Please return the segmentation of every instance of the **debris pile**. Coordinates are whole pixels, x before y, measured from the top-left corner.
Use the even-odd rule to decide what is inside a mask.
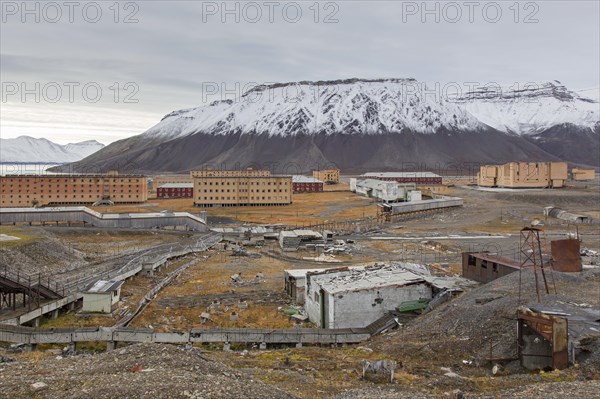
[[[316,250],[324,247],[323,235],[317,232],[310,230],[293,230],[289,231],[281,231],[279,234],[279,242],[280,246],[284,252],[292,251],[296,251],[300,249]]]

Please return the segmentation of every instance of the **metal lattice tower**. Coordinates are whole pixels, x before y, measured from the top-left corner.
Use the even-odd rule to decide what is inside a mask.
[[[522,278],[522,272],[524,268],[533,268],[536,292],[538,302],[540,302],[540,284],[538,275],[538,271],[540,272],[546,294],[550,294],[547,273],[548,270],[554,292],[556,294],[556,287],[552,270],[552,262],[551,255],[548,249],[547,237],[543,229],[532,227],[526,227],[521,230],[520,243],[520,257],[521,261],[519,273],[519,302],[521,302]]]

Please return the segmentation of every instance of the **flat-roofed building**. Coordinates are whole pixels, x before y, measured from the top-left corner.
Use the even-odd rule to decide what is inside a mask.
[[[157,188],[157,198],[193,198],[193,189],[194,185],[192,181],[188,183],[165,183]]]
[[[425,185],[429,186],[434,185],[442,185],[442,177],[434,173],[425,171],[417,171],[413,172],[378,172],[366,173],[360,176],[363,179],[374,179],[386,181],[395,181],[399,183],[414,183],[418,186]]]
[[[323,170],[313,170],[312,174],[314,178],[319,180],[327,184],[338,184],[340,180],[340,169],[325,169]]]
[[[487,283],[501,277],[520,270],[520,266],[519,262],[503,256],[486,252],[462,252],[462,273],[463,277],[482,283]]]
[[[269,171],[244,170],[228,171],[192,171],[191,174],[194,178],[194,205],[203,207],[226,206],[269,206],[288,205],[292,203],[292,177],[271,175]]]
[[[318,192],[322,192],[324,187],[323,182],[313,177],[299,175],[292,176],[293,190],[294,193]]]
[[[489,165],[481,166],[478,175],[478,185],[485,187],[526,188],[556,188],[563,187],[568,177],[568,168],[566,162],[511,162],[501,165]]]
[[[124,282],[122,281],[110,281],[98,280],[86,289],[83,294],[83,300],[82,311],[92,313],[112,313],[120,299],[121,287]]]
[[[498,165],[485,165],[480,167],[480,171],[477,175],[477,182],[479,186],[486,187],[497,187],[498,171]]]
[[[408,197],[408,192],[412,191],[416,191],[416,183],[399,183],[395,181],[384,181],[376,179],[362,179],[350,178],[350,191],[372,198],[374,198],[381,202],[388,203],[402,201],[406,201]]]
[[[423,299],[432,299],[432,289],[423,275],[417,274],[399,263],[391,265],[379,265],[363,267],[331,269],[319,272],[307,272],[304,294],[305,308],[310,320],[321,328],[358,328],[365,327],[382,317],[388,312],[395,310],[402,302]]]
[[[589,169],[573,168],[572,171],[572,176],[573,180],[578,181],[583,181],[594,180],[595,178],[596,173],[594,169]]]
[[[140,175],[123,175],[113,172],[108,174],[72,175],[10,175],[0,176],[0,207],[23,207],[57,205],[83,205],[92,204],[102,201],[109,201],[113,203],[141,203],[146,201],[148,196],[147,177]]]
[[[165,184],[174,183],[188,183],[193,184],[193,178],[188,174],[183,175],[179,174],[174,174],[172,175],[166,175],[154,176],[151,180],[152,186],[152,190],[155,194],[157,191],[157,189]]]

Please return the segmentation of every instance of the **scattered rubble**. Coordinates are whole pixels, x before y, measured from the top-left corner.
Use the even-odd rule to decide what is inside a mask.
[[[372,387],[354,390],[335,396],[334,399],[412,399],[416,398],[423,399],[438,399],[442,398],[447,399],[496,399],[500,398],[521,399],[562,399],[566,398],[573,399],[595,399],[600,398],[600,382],[596,381],[588,381],[584,382],[560,382],[540,384],[531,384],[513,389],[476,394],[474,393],[465,393],[461,390],[457,389],[447,392],[442,395],[424,392],[420,391],[408,390],[404,387]]]
[[[241,398],[266,399],[291,399],[295,397],[279,389],[255,379],[243,371],[232,369],[207,357],[197,348],[188,349],[171,345],[135,344],[115,351],[92,355],[82,355],[56,360],[54,356],[36,361],[20,361],[2,365],[1,392],[0,396],[13,399],[30,398],[33,392],[43,391],[43,397],[47,399],[78,398],[85,399],[89,398],[102,399],[151,397],[156,398],[236,399]],[[43,381],[38,380],[43,376]]]

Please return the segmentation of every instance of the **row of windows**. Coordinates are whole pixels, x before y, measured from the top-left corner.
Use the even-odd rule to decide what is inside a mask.
[[[86,180],[90,183],[94,182],[98,184],[101,180],[104,182],[109,182],[116,183],[117,181],[122,183],[127,182],[134,182],[139,183],[141,179],[86,179],[80,178],[82,179],[46,178],[42,177],[32,178],[17,178],[3,177],[3,180],[9,181],[14,182],[12,181],[23,182],[28,182],[33,181],[34,183],[42,180],[50,182],[54,182],[58,183],[63,182],[68,182],[69,180],[74,183],[79,182],[81,183],[86,181]]]
[[[13,184],[8,185],[3,183],[0,187],[5,188],[7,187],[13,190],[14,186]],[[70,185],[66,184],[65,183],[64,188],[75,187],[84,187],[84,185]],[[18,189],[25,188],[30,188],[29,184],[23,186],[19,184],[17,187]],[[43,183],[39,186],[38,186],[34,184],[33,187],[37,189],[38,187],[43,189],[45,187]],[[91,185],[92,184],[88,185],[89,188],[96,187],[100,187],[97,185]],[[103,187],[107,189],[111,186],[109,185],[104,185]],[[119,185],[120,188],[124,188],[125,186],[126,185],[123,184]],[[50,188],[54,187],[51,183],[47,186]],[[56,183],[56,187],[59,188],[62,186]],[[131,189],[132,185],[130,184],[126,186]],[[115,188],[118,186],[115,184],[113,184],[112,187]],[[135,185],[133,186],[137,186],[139,185]]]
[[[63,192],[64,194],[77,193],[77,190],[64,190]],[[84,194],[89,193],[94,191],[95,190],[82,190],[84,189],[80,190],[81,194]],[[0,191],[4,194],[7,194],[12,192],[14,190],[4,190],[4,189]],[[134,192],[138,193],[141,191],[138,189],[133,191],[130,189],[126,192],[130,193]],[[36,193],[37,190],[26,190],[25,193]],[[53,192],[52,188],[44,191],[46,193],[51,193]],[[100,189],[96,189],[95,192],[100,193]],[[58,194],[61,192],[57,188],[56,193]],[[119,193],[124,192],[126,191],[124,190],[120,190]]]
[[[299,187],[294,190],[296,191],[315,191],[315,192],[319,191],[323,191],[322,188],[310,187]]]
[[[198,197],[198,200],[210,201],[214,201],[223,200],[221,201],[230,200],[235,200],[238,198],[229,196],[227,197],[209,197],[203,196],[205,197]],[[279,196],[273,197],[269,196],[267,197],[263,196],[262,198],[257,196],[258,197],[251,196],[250,199],[253,200],[284,200],[288,199],[284,196]],[[246,197],[239,197],[239,200],[248,200],[248,199],[247,195]]]
[[[21,195],[15,196],[11,195],[6,198],[17,198],[22,199],[20,198],[25,198],[29,199],[31,195]],[[86,196],[74,195],[71,197],[75,199],[78,198],[83,198]],[[66,195],[62,195],[64,196],[57,195],[56,198],[65,198],[69,197]],[[98,198],[98,196],[95,196],[89,195],[88,198]],[[53,196],[48,194],[48,198],[53,198]],[[120,198],[124,198],[126,196],[124,195],[120,195]],[[132,198],[132,194],[128,195],[128,198]],[[44,198],[44,195],[40,195],[39,198]],[[135,198],[139,198],[139,195],[135,195]],[[31,197],[37,197],[36,195],[32,195]],[[3,200],[4,198],[6,196],[3,196]],[[113,197],[117,197],[119,196],[115,196]]]
[[[248,192],[248,190],[247,189],[233,190],[227,189],[223,189],[219,190],[215,189],[214,191],[215,193],[222,192],[222,193],[227,192],[227,193],[232,192],[232,193],[239,192]],[[283,189],[279,189],[279,191],[276,189],[270,190],[272,189],[262,189],[262,191],[259,189],[253,190],[255,189],[251,189],[250,192],[269,192],[269,193],[273,192],[284,192],[284,190]],[[213,192],[213,189],[204,189],[203,192],[206,193],[208,192],[211,193]]]
[[[288,182],[255,182],[253,181],[249,182],[243,181],[239,181],[241,182],[214,182],[214,185],[224,185],[222,186],[229,185],[281,185],[288,185]],[[199,182],[200,185],[213,185],[213,181],[208,181],[210,182]]]

